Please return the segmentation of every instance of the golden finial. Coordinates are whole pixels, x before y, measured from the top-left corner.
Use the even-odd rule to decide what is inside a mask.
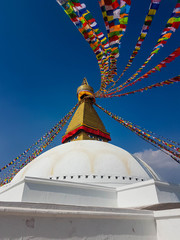
[[[85,76],[82,83],[82,85],[89,85],[87,81],[87,78]]]
[[[89,96],[87,97],[92,98],[93,102],[95,102],[94,90],[93,89],[88,83],[86,78],[84,78],[81,86],[79,87],[78,87],[77,91],[78,101],[81,101],[83,98]]]

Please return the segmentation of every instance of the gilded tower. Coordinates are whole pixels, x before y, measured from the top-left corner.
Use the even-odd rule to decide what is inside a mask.
[[[72,118],[71,122],[69,124],[65,134],[62,139],[62,143],[79,140],[96,140],[103,141],[107,142],[111,140],[110,135],[106,130],[104,125],[101,120],[94,108],[93,105],[95,102],[94,92],[93,88],[89,85],[86,79],[85,77],[82,84],[77,90],[77,95],[79,103],[79,106],[74,115]]]

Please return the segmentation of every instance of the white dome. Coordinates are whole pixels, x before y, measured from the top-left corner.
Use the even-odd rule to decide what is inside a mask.
[[[12,181],[12,183],[22,180],[25,176],[42,178],[55,179],[67,181],[106,184],[124,184],[151,179],[157,177],[150,167],[141,160],[133,156],[126,151],[109,143],[92,140],[83,140],[81,141],[75,141],[60,145],[40,155],[25,167],[16,175]]]

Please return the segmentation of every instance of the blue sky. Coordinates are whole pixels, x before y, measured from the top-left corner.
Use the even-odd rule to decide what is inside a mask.
[[[95,56],[88,44],[55,0],[0,0],[0,7],[0,167],[4,166],[30,146],[63,117],[77,103],[76,89],[82,83],[83,77],[87,77],[89,84],[97,91],[100,85],[100,74]],[[180,142],[180,99],[179,95],[180,85],[175,83],[174,85],[150,90],[148,92],[140,93],[120,98],[108,99],[97,99],[97,103],[125,119],[168,138]],[[137,41],[150,1],[136,0],[132,4],[127,30],[122,40],[122,45],[118,62],[118,73],[120,74],[126,65]],[[149,55],[157,41],[176,3],[176,0],[162,0],[159,11],[155,17],[147,38],[144,42],[141,50],[134,61],[132,66],[122,78],[123,82],[134,73],[144,62]],[[112,138],[111,143],[123,148],[131,153],[149,153],[157,150],[99,110],[97,110]],[[166,180],[180,183],[180,165],[170,160],[163,154],[160,161],[157,156],[157,165],[148,161]],[[171,78],[180,74],[180,59],[178,58],[160,72],[155,73],[150,77],[132,88],[126,88],[129,91]],[[159,63],[179,46],[180,32],[179,29],[147,66],[142,73],[144,73]],[[104,32],[105,30],[98,1],[94,0],[83,0]],[[61,143],[62,132],[51,146]],[[172,167],[167,167],[167,161]]]

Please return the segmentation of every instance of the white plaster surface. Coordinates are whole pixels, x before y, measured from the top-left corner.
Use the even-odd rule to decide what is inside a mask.
[[[0,239],[68,239],[79,240],[77,239],[89,240],[93,239],[100,240],[153,240],[157,240],[155,223],[152,212],[136,210],[123,210],[96,208],[97,209],[86,208],[86,209],[78,207],[67,209],[61,209],[61,206],[51,206],[51,208],[47,205],[30,205],[28,206],[18,205],[3,206],[1,203],[0,210]]]
[[[69,182],[70,176],[76,177],[71,181],[87,182],[91,182],[91,178],[82,178],[78,179],[77,176],[79,175],[84,177],[85,175],[110,176],[125,176],[136,177],[139,179],[143,178],[145,180],[153,178],[153,177],[149,171],[147,165],[143,164],[143,162],[139,160],[139,161],[126,151],[120,148],[108,143],[98,141],[85,140],[81,141],[76,141],[60,145],[44,153],[35,159],[20,171],[13,179],[12,183],[22,180],[26,176],[37,177],[41,178],[58,177],[67,176]],[[115,182],[115,179],[116,178],[112,178],[107,182]],[[121,179],[116,180],[116,181],[126,183]],[[101,183],[103,181],[101,178]]]
[[[0,239],[68,239],[77,240],[81,239],[114,240],[179,240],[180,231],[178,227],[180,222],[180,209],[174,209],[158,211],[157,212],[142,210],[136,210],[131,208],[164,203],[180,202],[180,186],[153,180],[156,179],[156,174],[150,170],[149,166],[134,157],[124,150],[110,144],[97,141],[78,141],[61,145],[46,152],[30,163],[18,173],[12,182],[0,188]]]
[[[156,220],[157,230],[157,234],[158,240],[179,240],[180,238],[180,226],[179,228],[180,222],[180,209],[172,209],[170,210],[158,211],[154,213],[155,218]]]
[[[161,203],[176,203],[180,202],[180,187],[177,185],[173,185],[171,184],[153,180],[153,179],[137,183],[127,185],[115,188],[116,187],[105,186],[91,183],[87,183],[71,182],[49,179],[43,178],[25,177],[25,179],[19,182],[11,184],[6,185],[1,189],[0,196],[0,201],[17,202],[49,203],[56,204],[64,204],[84,206],[112,207],[125,208],[140,207],[153,205]]]
[[[120,187],[117,188],[117,205],[120,207],[139,207],[152,205],[160,203],[171,203],[180,202],[180,187],[179,185],[175,185],[164,182],[156,181],[152,179],[142,182]]]
[[[0,188],[0,201],[9,201],[20,202],[22,201],[22,197],[24,190],[24,180],[21,181],[15,184],[10,184],[4,185],[4,186]]]
[[[118,206],[121,207],[135,207],[146,206],[156,204],[158,203],[158,198],[157,194],[154,180],[149,180],[144,182],[143,182],[117,188],[117,198]]]
[[[108,188],[104,187],[85,184],[66,182],[62,182],[43,179],[39,179],[27,178],[25,180],[25,184],[22,201],[23,202],[49,203],[74,205],[85,206],[91,206],[112,207],[116,207],[117,205],[116,193],[115,189]]]

